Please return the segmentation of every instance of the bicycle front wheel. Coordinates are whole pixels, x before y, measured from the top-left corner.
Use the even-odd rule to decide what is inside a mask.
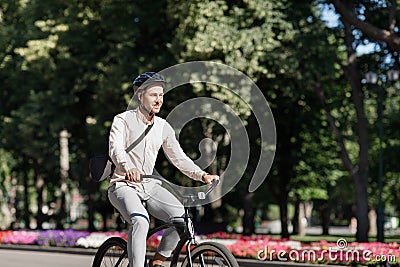
[[[221,244],[213,242],[204,242],[195,247],[191,252],[192,267],[205,267],[218,266],[237,267],[239,266],[235,258],[232,254],[226,247]],[[190,267],[190,262],[187,256],[182,263],[182,267]]]
[[[129,263],[127,252],[127,242],[123,238],[117,237],[111,237],[104,242],[98,249],[96,253],[95,257],[93,261],[92,267],[127,267]]]

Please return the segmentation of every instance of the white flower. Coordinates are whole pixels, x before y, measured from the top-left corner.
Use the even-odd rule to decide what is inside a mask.
[[[92,233],[88,236],[83,238],[79,238],[76,243],[78,247],[79,246],[87,248],[91,247],[92,248],[98,248],[109,236],[103,233]]]

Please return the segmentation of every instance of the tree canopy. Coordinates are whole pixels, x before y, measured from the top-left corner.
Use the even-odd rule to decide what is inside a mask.
[[[113,116],[125,109],[132,97],[131,83],[135,76],[146,71],[160,71],[175,64],[193,61],[206,61],[223,63],[241,72],[254,81],[268,102],[275,120],[277,141],[274,162],[263,184],[254,192],[249,191],[250,180],[258,165],[263,146],[257,119],[251,107],[251,92],[244,86],[235,93],[222,87],[201,84],[189,85],[170,94],[160,115],[166,117],[180,102],[199,97],[215,98],[232,108],[244,123],[250,142],[250,157],[240,181],[221,201],[219,206],[206,207],[207,212],[213,212],[215,220],[233,219],[238,210],[244,210],[242,222],[246,234],[254,233],[256,209],[266,215],[269,205],[278,205],[283,237],[289,237],[288,223],[296,221],[287,206],[298,208],[301,202],[314,201],[322,216],[337,211],[334,203],[357,207],[356,212],[345,215],[345,220],[355,216],[359,224],[357,239],[362,242],[368,239],[368,211],[377,207],[378,195],[379,144],[377,107],[379,90],[384,90],[383,111],[384,184],[383,197],[386,207],[386,215],[399,216],[399,167],[396,161],[399,149],[398,126],[400,94],[397,81],[389,81],[386,72],[391,69],[398,69],[399,41],[396,17],[397,1],[376,2],[366,1],[278,1],[250,0],[184,1],[180,0],[131,2],[114,0],[63,1],[35,0],[23,1],[3,0],[0,5],[0,78],[2,82],[0,93],[0,205],[10,212],[0,218],[1,228],[20,227],[42,227],[45,222],[55,222],[59,228],[74,223],[65,204],[74,189],[84,196],[89,230],[95,230],[99,214],[105,218],[112,216],[112,210],[104,194],[107,184],[91,182],[88,171],[88,158],[106,151],[109,129]],[[208,168],[209,172],[222,174],[233,155],[229,135],[218,121],[199,119],[185,126],[180,137],[181,146],[195,161],[203,153],[211,153],[212,147],[199,151],[199,142],[205,138],[213,139],[217,147],[217,157]],[[69,163],[67,190],[63,192],[60,165],[60,131],[68,131]],[[181,184],[191,184],[172,167],[161,152],[156,168]],[[364,75],[368,70],[373,70],[380,76],[376,84],[367,84]],[[332,28],[322,19],[329,10],[336,16],[337,24]],[[374,48],[363,54],[358,52],[360,47],[373,44]],[[327,231],[332,222],[324,223]]]

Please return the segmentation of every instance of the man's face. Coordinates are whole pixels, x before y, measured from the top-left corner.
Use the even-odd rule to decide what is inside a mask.
[[[146,109],[148,111],[155,114],[159,113],[161,107],[163,103],[163,87],[159,85],[155,85],[151,86],[151,84],[144,92],[139,94],[139,99],[141,103]]]

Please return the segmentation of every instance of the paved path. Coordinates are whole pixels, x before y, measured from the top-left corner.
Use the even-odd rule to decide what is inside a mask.
[[[0,249],[0,266],[3,267],[69,267],[90,267],[92,263],[93,256],[89,255],[70,254],[55,252],[25,251],[27,250],[10,250]]]
[[[8,245],[0,244],[0,267],[91,267],[96,249],[71,248],[45,247],[27,245]],[[305,264],[297,263],[279,262],[263,261],[247,259],[237,259],[240,267],[332,267],[332,265]],[[335,267],[339,267],[341,266],[335,265]]]

